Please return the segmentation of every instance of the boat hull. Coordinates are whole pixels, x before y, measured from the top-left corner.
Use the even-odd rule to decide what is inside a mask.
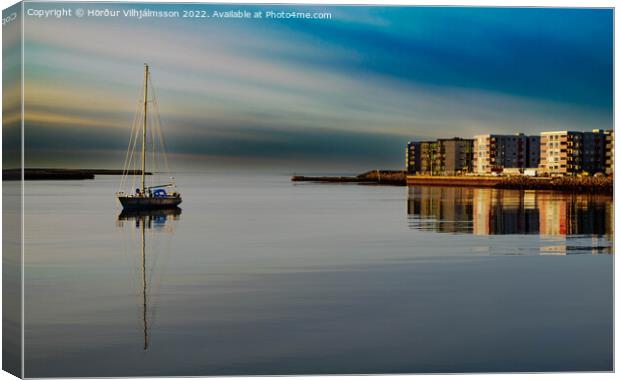
[[[119,196],[118,199],[122,205],[123,209],[130,210],[144,210],[159,209],[176,208],[183,200],[179,197],[147,197],[125,196]]]

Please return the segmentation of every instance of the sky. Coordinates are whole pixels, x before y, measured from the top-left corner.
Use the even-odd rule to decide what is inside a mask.
[[[150,65],[172,166],[180,169],[223,168],[275,168],[289,172],[314,171],[360,171],[377,168],[402,168],[407,140],[464,137],[485,133],[537,133],[548,130],[584,130],[613,128],[613,12],[609,9],[334,6],[330,7],[151,4],[66,4],[66,8],[102,9],[201,10],[239,10],[331,12],[331,19],[218,19],[93,17],[25,18],[25,50],[26,166],[95,167],[121,167],[141,89],[144,62]],[[60,8],[59,4],[27,3],[26,9]]]

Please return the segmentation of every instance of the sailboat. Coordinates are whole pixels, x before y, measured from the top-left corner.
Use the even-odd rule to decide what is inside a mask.
[[[169,171],[159,116],[158,107],[150,77],[149,66],[144,64],[144,84],[142,98],[138,105],[132,126],[132,130],[124,165],[120,188],[121,189],[128,184],[128,175],[134,178],[129,192],[119,190],[116,195],[124,210],[142,210],[176,208],[182,201],[181,194],[177,192],[174,177],[169,177],[165,184],[147,184],[147,148],[152,148],[151,162],[154,167],[148,170],[155,170],[153,177],[162,173],[158,170],[155,152],[156,147],[161,148],[165,167],[164,173],[169,173]],[[157,118],[148,118],[148,104],[151,103],[157,114]],[[140,172],[140,185],[136,187],[134,173]],[[138,161],[135,152],[140,139],[140,158]],[[149,84],[151,84],[151,100],[149,100]],[[133,169],[139,162],[140,168]]]

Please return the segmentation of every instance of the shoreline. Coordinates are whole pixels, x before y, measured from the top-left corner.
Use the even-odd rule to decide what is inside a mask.
[[[547,190],[563,192],[601,194],[613,195],[613,177],[538,177],[516,176],[501,177],[491,176],[445,176],[409,175],[403,171],[385,170],[374,170],[355,176],[293,176],[290,181],[297,182],[336,183],[350,183],[384,185],[401,186],[433,186],[466,187],[488,188],[522,190]]]
[[[114,169],[68,169],[46,168],[24,168],[24,180],[83,180],[94,179],[96,175],[122,175],[125,171]],[[16,181],[21,180],[21,169],[3,169],[2,174],[2,181]],[[141,175],[141,170],[131,170],[126,173],[132,175]],[[146,172],[145,175],[152,175],[152,172]]]

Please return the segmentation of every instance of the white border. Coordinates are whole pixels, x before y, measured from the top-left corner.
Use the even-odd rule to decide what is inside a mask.
[[[586,1],[582,0],[523,0],[519,1],[509,0],[494,1],[474,0],[446,1],[430,0],[423,1],[409,0],[390,0],[386,1],[376,0],[289,0],[283,1],[253,0],[185,1],[176,0],[160,1],[133,0],[129,1],[81,1],[77,0],[51,1],[25,0],[29,3],[37,2],[94,3],[152,3],[237,4],[314,4],[337,5],[368,5],[387,6],[391,5],[444,6],[510,7],[559,7],[614,8],[614,100],[617,99],[618,93],[617,78],[615,74],[616,62],[618,62],[618,56],[615,46],[620,37],[620,33],[615,26],[615,10],[617,1],[601,0]],[[537,373],[509,374],[449,374],[427,375],[362,375],[382,380],[387,380],[391,378],[412,379],[430,375],[434,378],[445,379],[457,376],[461,379],[477,379],[481,377],[488,379],[528,379],[532,378],[557,379],[580,379],[586,377],[596,379],[616,377],[614,373],[549,373],[541,374]],[[22,7],[22,103],[21,107],[22,119],[22,170],[24,161],[24,128],[23,124],[24,106],[24,44],[23,35],[25,20]],[[301,378],[312,380],[344,380],[359,379],[360,376],[297,376]],[[617,303],[614,302],[614,369],[618,359],[618,353],[615,349],[615,344],[618,340],[618,332],[615,326],[617,314]],[[614,300],[618,290],[615,275],[618,264],[614,256]],[[22,264],[22,325],[24,313],[24,286],[23,282],[24,268]],[[22,214],[22,263],[24,263],[24,219]],[[24,329],[22,329],[22,375],[24,370]],[[293,378],[288,376],[260,376],[260,378],[272,380],[284,378]],[[4,9],[16,3],[16,1],[0,0]],[[0,371],[0,380],[9,379],[15,379],[10,374]],[[233,377],[242,380],[254,380],[259,376],[247,377]],[[615,229],[614,238],[614,253],[617,239],[620,234]],[[22,180],[22,212],[24,208],[24,184]],[[616,102],[614,101],[614,130],[616,127]],[[614,175],[614,195],[618,189],[618,184]],[[618,219],[618,211],[614,206],[614,221]],[[208,377],[208,379],[228,379],[225,377]],[[142,377],[141,379],[148,380],[162,378]],[[0,48],[0,61],[2,57]],[[0,328],[0,341],[2,332]]]

